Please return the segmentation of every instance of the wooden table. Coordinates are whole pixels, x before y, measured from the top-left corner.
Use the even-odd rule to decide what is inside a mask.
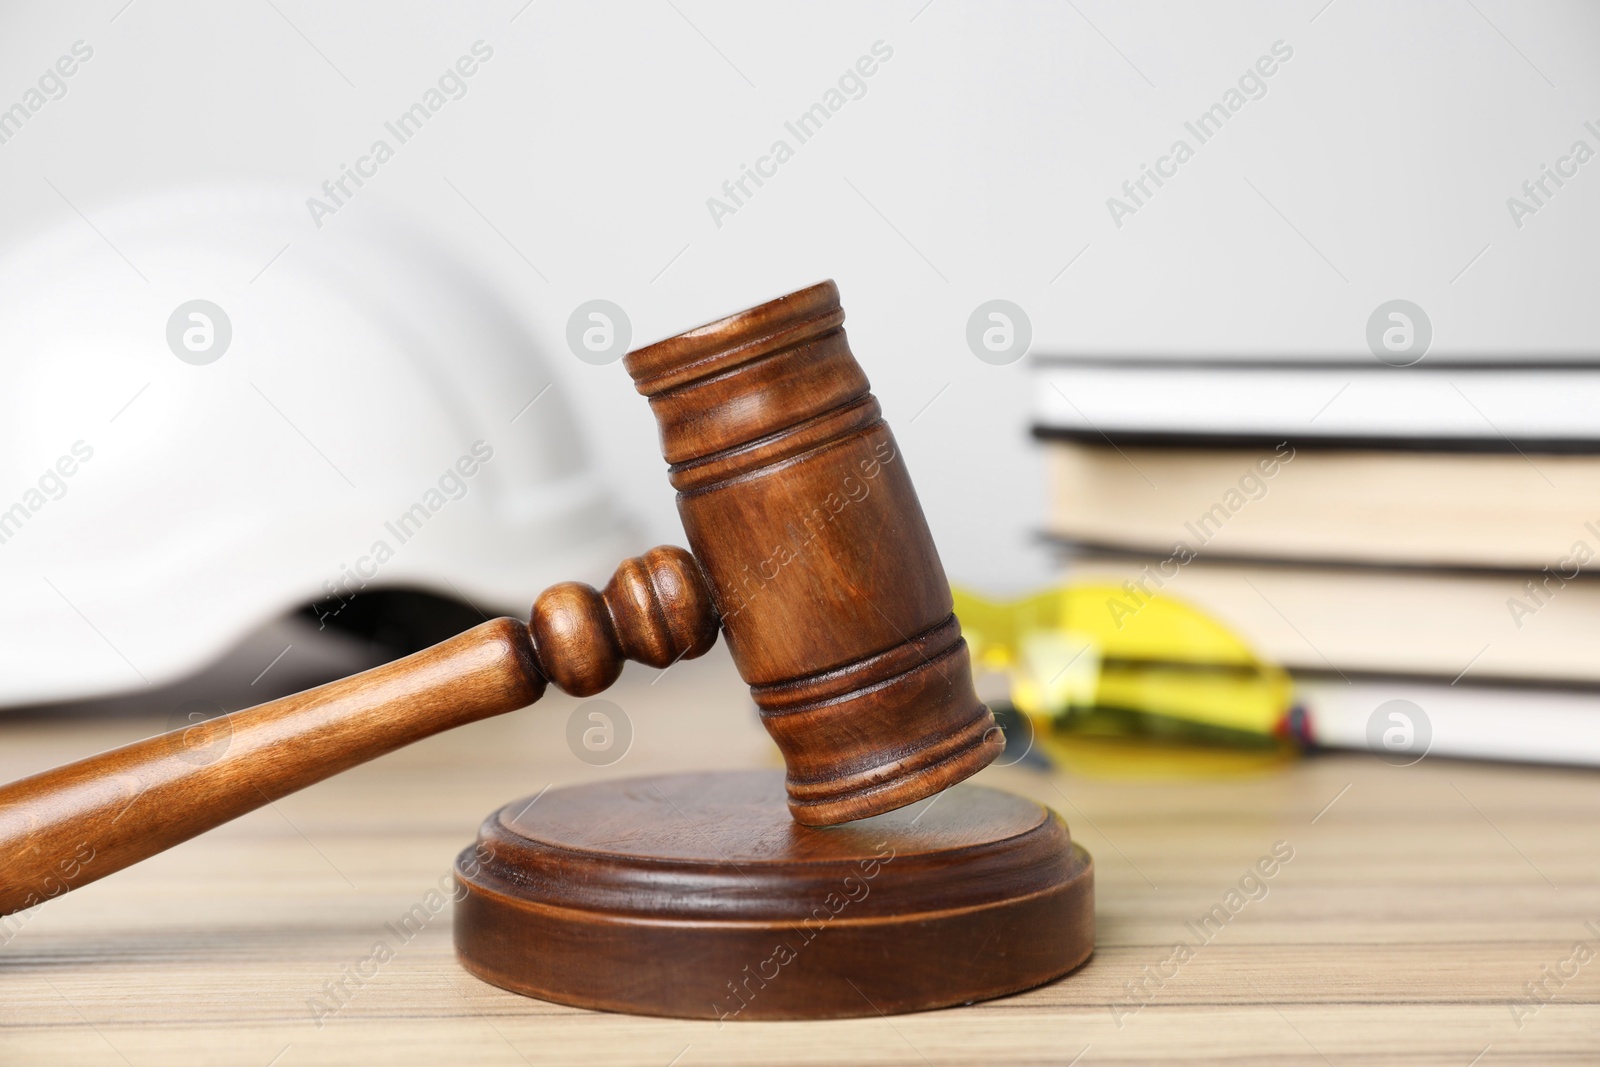
[[[1398,1062],[1410,1064],[1597,1063],[1600,1052],[1600,940],[1600,776],[1588,772],[1428,761],[1402,769],[1356,753],[1312,759],[1269,777],[1182,783],[1106,782],[1012,768],[986,771],[979,779],[1032,796],[1059,809],[1098,862],[1098,953],[1077,975],[1024,995],[950,1011],[824,1023],[705,1023],[593,1013],[519,998],[471,979],[452,960],[448,905],[402,944],[388,925],[429,899],[485,814],[516,796],[603,776],[777,764],[723,651],[660,675],[634,667],[607,697],[627,711],[636,732],[631,751],[615,766],[591,768],[568,751],[563,731],[575,701],[555,693],[536,708],[439,737],[301,793],[35,911],[0,950],[0,1064],[547,1064],[997,1064]],[[162,720],[0,720],[0,775],[7,780],[162,729]],[[384,939],[397,951],[334,1012],[315,1001]],[[1227,895],[1276,844],[1293,857],[1230,901]],[[1205,940],[1190,925],[1221,904]],[[1549,992],[1530,1002],[1525,984],[1543,980]]]

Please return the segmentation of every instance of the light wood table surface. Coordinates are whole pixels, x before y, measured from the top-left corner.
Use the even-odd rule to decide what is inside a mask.
[[[1600,954],[1600,774],[1429,760],[1399,769],[1360,753],[1316,758],[1270,776],[1198,782],[1109,782],[1011,768],[985,771],[978,780],[1026,794],[1059,809],[1098,863],[1098,951],[1084,970],[1047,987],[995,1002],[916,1015],[815,1023],[707,1023],[595,1013],[519,998],[471,979],[452,959],[448,906],[319,1027],[308,1002],[392,933],[386,928],[436,888],[484,815],[515,797],[599,777],[775,765],[776,758],[721,648],[702,661],[677,665],[664,676],[634,666],[608,697],[628,713],[636,733],[630,752],[612,767],[588,767],[567,750],[564,726],[577,701],[554,693],[537,707],[433,739],[303,792],[37,910],[0,950],[0,1064],[101,1065],[514,1064],[848,1064],[1371,1063],[1490,1065],[1600,1062]],[[159,719],[52,719],[0,720],[0,775],[8,780],[158,731]],[[1211,910],[1278,841],[1294,855],[1205,943],[1186,925]],[[1550,994],[1534,1011],[1525,986],[1543,979]]]

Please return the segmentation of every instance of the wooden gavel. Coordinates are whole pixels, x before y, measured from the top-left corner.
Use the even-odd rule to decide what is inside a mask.
[[[443,730],[518,709],[539,700],[549,682],[578,697],[599,693],[618,678],[625,658],[660,667],[707,652],[721,627],[763,720],[786,760],[789,809],[797,822],[820,827],[886,812],[940,791],[987,765],[1004,746],[992,716],[976,695],[950,591],[904,461],[845,337],[837,288],[831,280],[633,352],[624,364],[658,420],[664,456],[692,552],[662,546],[623,563],[602,592],[580,583],[559,583],[536,599],[529,622],[496,618],[421,652],[351,677],[44,772],[0,789],[0,914],[9,914],[114,872],[315,782]]]

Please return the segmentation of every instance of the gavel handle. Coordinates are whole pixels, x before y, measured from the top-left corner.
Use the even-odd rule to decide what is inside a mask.
[[[529,622],[498,618],[403,659],[307,691],[144,740],[0,787],[0,916],[26,909],[115,872],[320,780],[439,732],[527,706],[542,697],[548,680],[574,696],[601,692],[619,676],[624,658],[663,667],[707,652],[717,638],[718,619],[698,564],[682,549],[660,546],[622,564],[602,593],[579,583],[561,583],[540,594]]]
[[[0,787],[0,916],[25,909],[112,873],[332,775],[444,730],[524,707],[540,698],[546,681],[537,670],[526,625],[508,617],[480,625],[438,645],[368,671],[262,705],[159,735]]]

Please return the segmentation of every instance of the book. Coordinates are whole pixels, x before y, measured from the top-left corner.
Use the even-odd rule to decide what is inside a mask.
[[[1309,734],[1322,745],[1365,748],[1392,760],[1384,740],[1423,723],[1429,752],[1438,755],[1600,766],[1600,661],[1590,653],[1593,635],[1600,633],[1600,364],[1591,360],[1433,361],[1400,368],[1378,362],[1043,358],[1037,361],[1034,434],[1047,445],[1051,487],[1046,536],[1061,548],[1069,581],[1100,587],[1105,617],[1114,628],[1156,598],[1179,599],[1225,627],[1265,660],[1291,670]],[[1382,719],[1385,707],[1406,710],[1404,731]]]
[[[1585,663],[1583,635],[1600,632],[1600,424],[1600,363],[1579,361],[1427,361],[1405,368],[1365,361],[1170,360],[1043,357],[1037,364],[1035,434],[1047,443],[1050,481],[1047,535],[1068,550],[1075,575],[1133,583],[1131,595],[1174,594],[1233,627],[1265,657],[1295,669],[1391,673],[1450,678],[1469,670],[1489,678],[1600,683],[1600,667]]]
[[[1325,448],[1283,441],[1255,447],[1161,447],[1052,440],[1046,449],[1050,486],[1047,528],[1050,535],[1079,546],[1166,556],[1179,542],[1209,558],[1364,564],[1501,571],[1554,572],[1570,580],[1581,569],[1600,566],[1600,455],[1386,451]]]
[[[1391,675],[1441,679],[1600,686],[1600,659],[1592,651],[1594,634],[1600,634],[1600,580],[1571,581],[1562,586],[1519,573],[1480,573],[1401,568],[1277,565],[1170,555],[1103,554],[1069,550],[1065,564],[1069,580],[1115,585],[1121,595],[1106,597],[1106,619],[1113,626],[1139,612],[1152,596],[1181,599],[1226,626],[1263,658],[1291,670],[1340,676]]]
[[[1354,681],[1320,678],[1299,680],[1298,689],[1305,706],[1311,737],[1319,746],[1367,750],[1398,763],[1432,756],[1600,766],[1600,692],[1397,681]],[[1384,735],[1396,727],[1401,731],[1391,748]],[[1392,701],[1406,701],[1395,713]]]
[[[1600,362],[1536,360],[1425,360],[1403,368],[1372,360],[1298,360],[1172,359],[1043,356],[1035,358],[1035,432],[1043,436],[1110,444],[1269,447],[1283,440],[1331,447],[1436,452],[1458,450],[1482,453],[1600,453]]]

